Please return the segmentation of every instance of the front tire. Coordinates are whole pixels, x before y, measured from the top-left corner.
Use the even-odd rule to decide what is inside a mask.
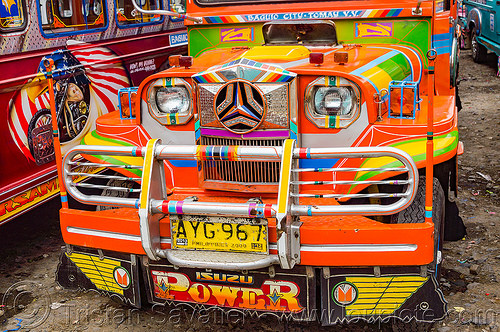
[[[445,214],[445,196],[444,191],[438,179],[434,177],[433,182],[433,207],[434,237],[434,260],[429,267],[431,271],[437,271],[434,269],[440,269],[440,250],[443,239]],[[422,175],[419,179],[419,183],[414,201],[412,203],[408,208],[393,216],[392,222],[400,224],[405,223],[421,223],[425,222],[425,199],[426,177]],[[436,280],[439,280],[438,275]]]
[[[471,39],[472,57],[474,62],[479,63],[483,63],[486,59],[487,55],[487,51],[486,47],[479,43],[478,39],[477,38],[477,33],[475,28],[473,28],[471,32]]]
[[[433,178],[433,207],[434,237],[434,257],[433,262],[429,264],[428,271],[435,274],[437,282],[439,282],[441,270],[441,249],[443,238],[443,234],[445,215],[445,195],[442,186],[437,178]],[[392,223],[421,223],[425,222],[425,202],[426,180],[425,176],[419,177],[419,183],[414,201],[408,208],[393,216]],[[396,318],[392,323],[392,330],[395,332],[426,332],[430,330],[434,323],[419,322],[414,319],[408,322],[405,322]]]

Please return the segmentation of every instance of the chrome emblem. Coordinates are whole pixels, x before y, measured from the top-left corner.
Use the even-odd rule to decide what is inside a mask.
[[[266,108],[266,99],[260,90],[249,82],[241,80],[235,80],[227,83],[219,90],[216,96],[214,108],[216,116],[224,127],[231,132],[238,134],[244,134],[252,131],[258,127],[262,122],[265,116]]]

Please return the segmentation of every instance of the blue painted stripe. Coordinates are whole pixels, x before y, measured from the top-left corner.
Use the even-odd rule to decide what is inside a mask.
[[[450,40],[451,36],[451,33],[447,32],[449,33],[436,34],[432,36],[432,41],[443,40]]]
[[[370,83],[375,89],[377,93],[381,93],[377,85],[368,78],[361,74],[368,70],[384,62],[400,53],[403,54],[405,53],[393,50],[385,55],[380,57],[361,67],[352,72],[352,74],[361,77]]]
[[[61,202],[64,202],[62,203],[67,202],[68,202],[68,198],[67,195],[61,195],[60,198],[61,198]]]
[[[199,83],[208,83],[207,79],[206,81],[202,76],[195,76],[194,79]]]
[[[299,168],[331,168],[337,163],[339,159],[300,159],[299,162]]]
[[[442,34],[437,34],[432,36],[432,47],[436,50],[438,55],[450,53],[451,51],[452,38],[452,34],[450,33],[444,33]]]
[[[391,16],[393,17],[398,17],[399,16],[403,9],[397,9],[395,13],[393,13],[395,14]]]
[[[168,210],[169,214],[177,214],[176,207],[176,205],[177,201],[169,201],[168,204]]]
[[[197,161],[193,160],[168,160],[172,166],[177,167],[196,167],[197,165]]]
[[[382,56],[357,69],[350,73],[353,75],[360,75],[366,71],[373,68],[374,67],[397,55],[402,52],[392,50],[394,51],[392,51]]]
[[[425,218],[432,218],[432,211],[425,211]]]

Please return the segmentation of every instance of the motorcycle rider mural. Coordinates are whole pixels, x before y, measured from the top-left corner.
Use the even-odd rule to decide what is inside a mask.
[[[38,68],[38,75],[24,87],[13,99],[11,103],[11,115],[9,119],[9,129],[17,145],[23,152],[26,157],[32,160],[38,165],[43,165],[54,160],[54,152],[51,122],[50,103],[44,60],[51,58],[54,63],[52,70],[54,81],[54,89],[57,119],[63,151],[79,141],[94,125],[95,119],[103,113],[104,105],[117,105],[116,94],[120,88],[129,87],[129,80],[125,70],[114,54],[108,49],[99,47],[88,49],[77,49],[73,50],[67,49],[57,50],[42,59]],[[90,54],[97,52],[98,56],[91,58]]]

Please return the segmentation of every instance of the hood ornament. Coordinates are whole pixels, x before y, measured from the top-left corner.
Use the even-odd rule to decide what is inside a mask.
[[[232,80],[221,87],[218,92],[214,100],[214,108],[216,117],[226,129],[236,134],[246,134],[256,129],[262,122],[265,116],[267,103],[264,95],[256,86],[245,80]]]

